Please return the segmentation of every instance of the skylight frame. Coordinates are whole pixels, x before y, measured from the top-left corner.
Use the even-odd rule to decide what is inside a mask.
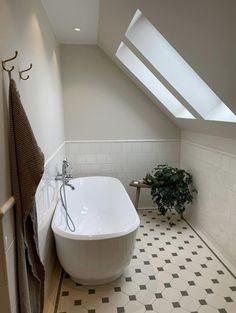
[[[139,52],[165,79],[189,104],[203,119],[208,120],[231,122],[236,122],[236,116],[201,78],[161,34],[142,13],[140,10],[137,10],[125,34],[126,38]]]
[[[159,80],[130,49],[122,42],[116,52],[116,56],[122,63],[147,89],[156,99],[160,101],[169,112],[176,117],[179,118],[195,119],[195,118],[176,97],[162,84]]]

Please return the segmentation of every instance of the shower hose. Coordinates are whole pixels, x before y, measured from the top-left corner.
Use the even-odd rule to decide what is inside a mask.
[[[67,226],[71,232],[75,232],[75,225],[69,213],[68,213],[66,197],[65,186],[65,184],[63,183],[60,188],[60,196],[63,208],[64,208],[66,217],[66,222]],[[63,194],[62,196],[62,192],[63,190]]]

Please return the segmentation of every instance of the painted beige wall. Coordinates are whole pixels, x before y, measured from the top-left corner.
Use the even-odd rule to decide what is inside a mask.
[[[50,157],[64,140],[63,111],[61,89],[59,55],[59,49],[46,15],[40,1],[36,0],[0,0],[0,57],[1,61],[14,55],[15,50],[18,50],[19,56],[13,63],[16,69],[12,75],[15,80],[20,93],[23,104],[30,121],[38,143],[45,155],[46,160]],[[8,261],[3,263],[0,275],[4,279],[0,281],[0,296],[1,310],[3,309],[5,313],[16,311],[16,300],[14,268],[14,236],[13,215],[11,209],[7,214],[0,222],[0,237],[4,235],[4,242],[0,239],[0,256],[3,262],[4,258]],[[8,78],[7,74],[1,70],[0,73],[0,165],[0,209],[11,195],[8,155],[8,127],[7,112]],[[32,61],[33,67],[30,73],[30,79],[26,81],[19,80],[18,70],[27,68]]]
[[[101,0],[100,13],[99,36],[98,44],[103,50],[108,55],[118,63],[114,55],[120,43],[124,38],[125,32],[136,10],[140,9],[143,13],[181,55],[198,74],[227,105],[236,113],[236,91],[235,87],[236,75],[236,64],[235,60],[236,50],[235,32],[236,26],[235,11],[236,13],[236,1],[232,0],[201,0],[197,1],[181,0],[176,1],[170,0],[134,0],[130,1],[124,0]],[[205,121],[201,119],[194,120],[180,119],[175,119],[175,121],[180,128],[191,131],[203,132],[210,135],[217,136],[221,136],[236,139],[236,124],[219,122]],[[136,80],[137,85],[141,85]]]
[[[99,140],[140,139],[179,138],[179,130],[147,97],[144,93],[138,89],[133,83],[102,51],[98,46],[61,45],[62,73],[65,119],[65,126],[66,140]]]
[[[193,174],[195,184],[198,190],[198,194],[194,203],[187,212],[187,218],[194,227],[203,233],[232,265],[236,270],[236,254],[235,250],[236,238],[236,141],[220,137],[205,135],[205,134],[190,132],[182,132],[182,138],[180,160],[181,166]]]
[[[1,0],[0,9],[0,56],[1,60],[13,56],[16,49],[20,54],[13,64],[17,67],[12,77],[15,78],[21,97],[23,104],[30,121],[38,143],[45,155],[47,160],[64,140],[63,110],[61,92],[59,57],[59,52],[57,43],[52,31],[46,15],[40,1],[34,0],[27,0],[15,1]],[[0,206],[10,195],[8,174],[7,129],[7,119],[6,114],[7,108],[8,78],[6,72],[0,71],[0,128],[0,155],[1,169],[0,182],[1,186],[0,191]],[[18,70],[28,67],[31,62],[33,63],[33,68],[30,73],[30,79],[26,81],[19,80]]]

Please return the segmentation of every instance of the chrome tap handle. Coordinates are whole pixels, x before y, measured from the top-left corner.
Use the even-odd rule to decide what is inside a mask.
[[[62,174],[63,172],[65,176],[68,176],[72,174],[70,173],[72,168],[72,167],[69,161],[66,160],[68,159],[64,159],[63,161],[62,168]],[[68,169],[70,169],[69,173],[68,174]],[[71,176],[70,178],[72,178]]]
[[[67,173],[66,178],[71,179],[73,178],[72,174],[68,174]]]
[[[68,168],[72,169],[72,168],[71,164],[66,160],[68,159],[64,159],[62,162],[62,172],[61,174],[59,173],[56,175],[55,180],[61,180],[63,182],[67,182],[67,184],[69,180],[73,178],[70,172],[68,174]]]
[[[68,162],[66,157],[63,161],[63,165],[66,167],[70,167],[69,166],[71,167],[71,165],[69,161]]]

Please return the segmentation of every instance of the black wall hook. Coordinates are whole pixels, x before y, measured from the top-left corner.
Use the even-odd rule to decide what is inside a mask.
[[[2,66],[3,70],[6,70],[4,71],[8,72],[9,78],[11,78],[11,73],[14,69],[15,67],[13,66],[9,69],[8,70],[5,66],[6,63],[15,59],[16,59],[17,55],[18,55],[18,51],[15,51],[15,56],[11,58],[7,59],[3,61],[2,62]]]
[[[26,70],[19,71],[19,75],[22,80],[28,80],[30,76],[28,75],[25,77],[24,78],[22,74],[32,69],[32,65],[33,67],[32,62],[29,67],[30,68],[24,69]]]

